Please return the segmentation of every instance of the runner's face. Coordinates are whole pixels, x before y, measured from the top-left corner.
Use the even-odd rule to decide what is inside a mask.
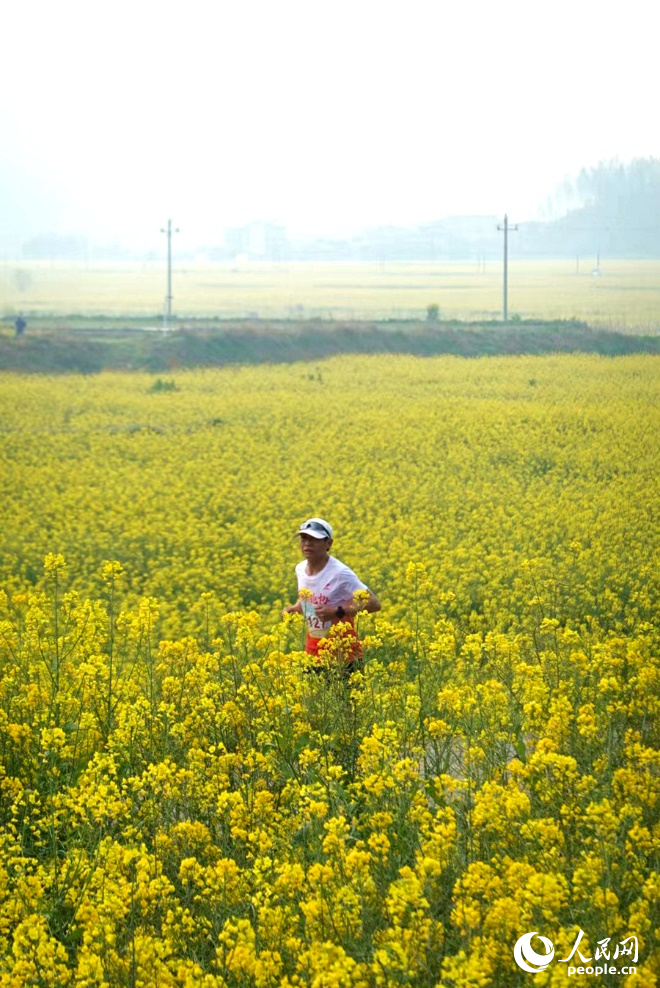
[[[327,554],[332,540],[328,538],[322,539],[318,539],[303,533],[300,537],[301,552],[305,558],[314,561],[324,558]]]

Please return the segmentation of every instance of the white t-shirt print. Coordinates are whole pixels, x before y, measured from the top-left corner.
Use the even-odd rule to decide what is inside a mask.
[[[306,572],[307,561],[303,560],[295,567],[299,593],[303,588],[312,594],[309,600],[301,599],[302,612],[305,618],[309,635],[315,638],[326,637],[333,621],[322,622],[315,614],[315,606],[327,605],[336,607],[350,600],[356,590],[368,590],[351,569],[334,557],[330,556],[324,568],[318,574],[310,575]]]

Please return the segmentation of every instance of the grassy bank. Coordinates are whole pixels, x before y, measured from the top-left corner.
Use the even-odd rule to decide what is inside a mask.
[[[638,336],[590,327],[580,321],[515,321],[508,324],[414,321],[363,322],[246,320],[224,321],[190,320],[166,332],[139,321],[96,320],[88,321],[72,319],[65,323],[45,320],[31,325],[23,338],[17,339],[8,334],[0,338],[0,369],[31,373],[98,372],[104,369],[131,369],[153,371],[243,363],[282,362],[319,359],[340,354],[399,353],[422,355],[450,354],[470,357],[490,355],[578,352],[617,355],[639,352],[660,353],[660,336]]]

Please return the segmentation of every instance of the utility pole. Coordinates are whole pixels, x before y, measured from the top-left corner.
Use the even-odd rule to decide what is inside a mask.
[[[509,226],[507,213],[505,214],[503,227],[498,225],[498,231],[504,231],[504,258],[503,281],[503,320],[506,324],[508,320],[508,235],[509,231],[517,231],[519,226]]]
[[[180,229],[176,228],[173,232],[171,219],[168,219],[167,228],[161,228],[161,233],[167,234],[167,292],[165,300],[164,319],[164,329],[169,329],[172,312],[172,254],[171,248],[172,232],[178,233]]]

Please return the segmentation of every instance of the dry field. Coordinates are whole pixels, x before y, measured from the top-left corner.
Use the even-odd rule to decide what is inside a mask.
[[[474,263],[423,263],[345,264],[277,263],[203,264],[175,260],[173,276],[174,315],[182,318],[190,316],[289,318],[319,317],[346,319],[420,318],[431,304],[438,305],[440,319],[484,320],[502,318],[502,263],[490,260],[483,271]],[[660,325],[660,261],[620,261],[602,264],[600,276],[593,276],[590,263],[568,260],[509,262],[509,317],[546,319],[579,318],[597,326],[656,334]],[[98,315],[152,317],[157,321],[163,313],[166,284],[165,263],[95,263],[6,261],[0,270],[0,289],[5,330],[19,310],[30,316]]]

